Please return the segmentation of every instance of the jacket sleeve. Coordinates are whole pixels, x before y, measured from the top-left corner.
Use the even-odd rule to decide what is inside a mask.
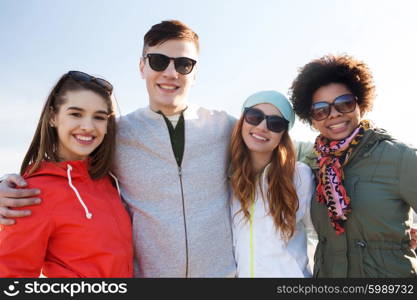
[[[307,243],[307,249],[308,261],[314,261],[312,256],[315,250],[318,238],[311,219],[311,212],[310,214],[311,203],[315,190],[314,176],[309,166],[301,162],[297,162],[297,173],[299,173],[298,179],[296,182],[297,195],[299,199],[300,205],[300,209],[303,208],[304,210],[304,214],[302,217],[301,222],[304,227],[306,235]],[[309,264],[311,269],[311,262]]]
[[[416,212],[417,210],[417,149],[409,148],[407,147],[403,153],[403,156],[401,161],[399,173],[399,177],[400,193],[405,202],[409,204]]]
[[[234,221],[234,215],[236,211],[236,205],[235,200],[231,192],[231,194],[229,197],[229,206],[230,220],[232,228],[232,240],[233,252],[235,256],[236,254],[235,250],[236,248],[236,236],[237,230],[236,225]],[[232,190],[231,186],[230,189],[231,190]]]
[[[313,154],[313,148],[314,144],[312,142],[304,141],[294,141],[294,145],[296,150],[297,156],[297,161],[306,162],[306,157]]]
[[[42,204],[30,207],[32,211],[31,216],[21,218],[17,219],[15,225],[9,226],[4,226],[0,227],[0,277],[39,277],[44,261],[47,249],[48,241],[53,229],[53,222],[49,215],[48,209],[44,203],[46,202],[45,196],[41,194],[43,200]]]
[[[315,233],[314,227],[311,220],[310,208],[311,202],[315,189],[314,178],[313,174],[310,168],[305,164],[297,161],[297,168],[298,178],[296,184],[297,195],[299,199],[300,207],[304,209],[303,216],[301,220],[309,236],[310,234],[314,235]]]

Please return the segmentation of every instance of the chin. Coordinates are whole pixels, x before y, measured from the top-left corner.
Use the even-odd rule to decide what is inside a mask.
[[[261,147],[252,146],[248,147],[248,148],[250,152],[259,153],[271,153],[273,150],[270,149],[270,147]]]
[[[326,136],[331,140],[342,140],[346,138],[350,135],[351,132],[346,132],[342,133],[336,134],[330,134]]]
[[[333,132],[332,130],[328,129],[324,132],[321,134],[326,137],[330,140],[341,140],[345,139],[351,135],[355,128],[351,126],[340,132]]]
[[[165,99],[161,101],[160,100],[159,105],[162,107],[167,107],[174,108],[178,106],[177,100],[175,99]]]

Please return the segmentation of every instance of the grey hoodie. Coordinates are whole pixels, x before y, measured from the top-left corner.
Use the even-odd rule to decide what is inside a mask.
[[[234,118],[224,112],[213,111],[190,105],[184,113],[185,127],[185,146],[182,164],[180,169],[174,156],[167,127],[162,115],[152,111],[149,107],[140,109],[120,118],[118,123],[117,144],[114,171],[120,181],[122,196],[128,205],[132,216],[135,263],[135,276],[141,277],[235,277],[236,267],[233,255],[230,216],[228,200],[230,194],[226,172],[229,162],[228,149]]]

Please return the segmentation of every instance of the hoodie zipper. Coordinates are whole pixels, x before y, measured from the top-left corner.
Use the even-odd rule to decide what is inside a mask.
[[[185,240],[186,260],[186,264],[185,277],[188,278],[188,264],[189,266],[188,257],[189,257],[188,252],[188,242],[187,225],[186,221],[185,204],[184,194],[183,189],[182,174],[182,170],[181,166],[178,166],[178,173],[180,181],[181,191],[182,201],[183,217],[185,236]]]
[[[172,138],[171,133],[174,128],[170,120],[160,111],[158,113],[162,116],[165,121],[170,136],[172,149],[173,150],[174,158],[177,163],[178,169],[178,174],[180,182],[181,192],[182,207],[183,213],[184,231],[185,235],[185,248],[186,260],[185,277],[188,278],[189,266],[189,257],[187,226],[186,220],[185,203],[183,185],[182,174],[182,170],[181,165],[182,159],[179,159],[175,153],[172,142]]]

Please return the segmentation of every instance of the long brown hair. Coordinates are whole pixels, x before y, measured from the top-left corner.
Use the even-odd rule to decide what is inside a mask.
[[[34,136],[27,152],[23,160],[20,171],[21,174],[30,175],[38,169],[42,161],[58,162],[60,159],[57,152],[59,140],[56,128],[50,126],[50,121],[54,114],[58,112],[61,105],[65,103],[65,97],[68,91],[72,91],[89,90],[101,96],[106,103],[108,108],[108,115],[107,132],[102,142],[89,156],[89,174],[94,179],[100,178],[107,174],[110,170],[114,155],[116,127],[114,106],[110,95],[102,88],[93,82],[87,82],[75,80],[67,73],[61,77],[52,89],[44,105]]]
[[[268,189],[266,199],[269,205],[269,213],[273,219],[276,229],[281,231],[282,237],[287,241],[292,237],[295,231],[296,219],[296,212],[299,206],[298,198],[296,192],[293,181],[296,159],[294,147],[287,130],[282,135],[279,145],[274,149],[266,178],[267,179]],[[250,152],[242,137],[243,115],[235,126],[232,134],[231,143],[231,184],[234,194],[241,203],[241,210],[246,220],[250,220],[250,214],[249,209],[255,198],[256,185],[261,184],[259,176],[252,167]]]

